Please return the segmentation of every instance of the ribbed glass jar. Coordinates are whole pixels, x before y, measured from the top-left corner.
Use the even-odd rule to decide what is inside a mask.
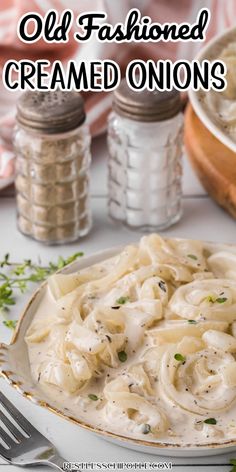
[[[14,140],[16,155],[16,188],[18,228],[24,234],[30,236],[39,241],[49,244],[61,244],[73,241],[87,234],[91,227],[91,215],[89,201],[89,170],[91,157],[90,152],[90,136],[88,127],[84,122],[75,128],[66,130],[66,123],[64,132],[55,132],[49,133],[44,129],[36,129],[23,126],[21,120],[18,120]]]
[[[181,162],[182,152],[183,115],[176,106],[177,113],[163,120],[156,120],[154,113],[148,122],[145,116],[139,113],[133,119],[132,112],[132,105],[127,114],[128,106],[126,101],[126,113],[116,106],[110,116],[108,128],[109,163],[109,213],[112,218],[120,221],[132,228],[138,228],[148,231],[161,230],[166,228],[178,221],[182,214],[182,193],[181,186],[182,166]],[[135,112],[139,111],[136,104]],[[141,101],[145,103],[145,96]],[[152,99],[149,93],[148,98]]]

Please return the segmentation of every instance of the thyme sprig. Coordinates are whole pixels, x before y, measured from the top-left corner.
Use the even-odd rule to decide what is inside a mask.
[[[73,262],[83,255],[83,252],[78,252],[65,259],[60,255],[56,263],[49,262],[48,266],[43,266],[40,261],[36,264],[29,259],[25,259],[22,263],[10,261],[10,255],[6,254],[0,264],[0,312],[5,313],[10,311],[10,307],[16,304],[16,292],[25,293],[31,283],[38,283],[43,281],[58,270]],[[4,320],[4,325],[13,330],[15,326],[15,321],[11,320]]]
[[[234,466],[233,467],[230,471],[231,472],[236,472],[236,459],[230,459],[230,465]]]

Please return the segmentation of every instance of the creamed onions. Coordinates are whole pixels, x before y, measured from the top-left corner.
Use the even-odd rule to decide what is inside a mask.
[[[213,91],[207,91],[204,95],[204,99],[205,105],[210,112],[212,118],[231,138],[236,143],[235,133],[236,125],[236,42],[232,41],[223,49],[219,56],[216,58],[223,61],[226,67],[226,77],[227,85],[225,90],[220,93]]]
[[[198,241],[182,240],[165,240],[154,234],[142,238],[139,244],[128,246],[114,258],[70,275],[56,274],[49,279],[47,292],[26,334],[32,374],[35,381],[55,403],[87,423],[123,436],[180,444],[207,444],[225,441],[236,437],[236,251],[232,248],[222,251],[211,250],[209,246]]]

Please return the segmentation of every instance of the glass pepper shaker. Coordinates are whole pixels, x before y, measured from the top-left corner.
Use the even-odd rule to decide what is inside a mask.
[[[179,220],[182,213],[182,194],[181,185],[182,167],[181,163],[182,151],[183,117],[181,110],[181,103],[180,94],[175,90],[168,92],[150,91],[132,91],[124,79],[114,94],[113,110],[109,118],[108,133],[109,160],[108,164],[109,170],[109,214],[113,219],[121,221],[130,228],[152,231],[165,229]]]
[[[17,110],[17,123],[14,140],[16,155],[16,183],[17,213],[18,227],[21,232],[41,242],[49,244],[61,244],[74,241],[88,233],[91,227],[91,216],[89,202],[89,170],[91,158],[90,149],[91,140],[88,128],[85,122],[85,112],[82,98],[78,93],[70,92],[54,91],[56,92],[25,92],[19,100]]]

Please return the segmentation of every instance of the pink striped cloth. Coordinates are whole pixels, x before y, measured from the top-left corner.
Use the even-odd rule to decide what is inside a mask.
[[[112,2],[108,0],[0,0],[0,68],[2,68],[6,60],[25,58],[33,60],[45,58],[51,60],[59,59],[65,62],[69,59],[80,60],[90,60],[110,58],[116,60],[123,71],[130,60],[137,58],[146,60],[151,59],[156,60],[161,59],[193,59],[202,43],[173,43],[169,42],[163,43],[131,43],[124,46],[116,44],[104,44],[90,41],[81,45],[72,40],[66,47],[62,44],[50,44],[40,41],[31,45],[26,45],[17,38],[16,27],[18,20],[22,14],[31,11],[35,11],[45,14],[49,9],[54,8],[59,12],[70,7],[76,15],[91,10],[107,11],[108,21],[112,23],[122,22],[131,8],[135,7],[140,9],[142,14],[147,14],[155,21],[162,23],[167,22],[181,22],[185,21],[194,22],[200,8],[207,7],[211,10],[211,20],[207,32],[207,40],[235,23],[236,15],[236,0],[230,0],[171,0],[119,0],[119,2]],[[9,92],[5,90],[0,78],[0,179],[7,179],[14,174],[14,154],[12,148],[12,136],[14,124],[15,106],[19,94],[15,92]],[[88,119],[93,137],[104,131],[106,127],[106,119],[111,106],[111,94],[100,93],[94,94],[90,93],[84,94]]]

